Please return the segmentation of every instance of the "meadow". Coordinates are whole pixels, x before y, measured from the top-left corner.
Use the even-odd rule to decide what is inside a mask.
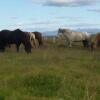
[[[83,48],[84,47],[79,45],[75,45],[71,48],[68,48],[64,45],[58,43],[54,44],[50,41],[46,41],[43,47],[35,49],[33,49],[31,54],[26,54],[24,50],[22,48],[19,53],[16,53],[16,51],[12,49],[7,48],[5,52],[4,53],[0,53],[0,100],[100,100],[100,51],[99,49],[95,51],[91,52],[89,49]]]

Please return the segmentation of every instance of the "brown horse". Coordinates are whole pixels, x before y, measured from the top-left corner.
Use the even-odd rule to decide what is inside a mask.
[[[96,48],[100,48],[100,32],[96,33],[96,37],[95,35],[94,41],[91,42],[91,49],[92,51],[96,49]]]
[[[91,42],[90,49],[91,47],[91,51],[93,51],[97,48],[95,40],[94,42]]]
[[[100,47],[100,32],[98,32],[95,38],[96,43],[97,47]]]
[[[36,31],[31,33],[35,34],[35,37],[38,41],[39,46],[42,46],[43,44],[42,33]]]

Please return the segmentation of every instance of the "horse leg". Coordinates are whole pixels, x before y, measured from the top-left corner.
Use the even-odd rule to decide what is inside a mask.
[[[39,42],[37,38],[35,41],[36,41],[36,48],[37,48],[42,45],[40,42],[40,40]]]
[[[4,52],[5,51],[5,47],[0,47],[0,52]]]
[[[87,41],[83,40],[82,41],[84,48],[86,47],[86,42]]]
[[[65,40],[68,48],[69,45],[69,40],[67,38]]]
[[[90,46],[90,42],[91,41],[87,40],[87,48],[91,47]]]
[[[37,48],[37,42],[35,38],[33,41],[33,43],[35,48]]]
[[[66,40],[67,48],[69,46],[69,42],[67,41]]]
[[[41,41],[37,39],[38,47],[41,46],[42,46],[42,42]]]
[[[38,41],[38,46],[42,46],[43,44],[43,40],[41,39],[36,40]],[[58,39],[55,39],[55,42],[58,42],[56,40]]]
[[[19,50],[20,44],[16,44],[17,52],[19,52]]]
[[[97,47],[100,47],[100,41],[97,41]]]
[[[68,46],[71,47],[72,47],[72,41],[68,39]]]
[[[32,48],[35,48],[34,41],[35,40],[32,40],[30,41]]]
[[[84,40],[82,41],[83,43],[84,48],[88,48],[89,46],[89,40]]]
[[[69,47],[72,47],[72,41],[69,41]]]

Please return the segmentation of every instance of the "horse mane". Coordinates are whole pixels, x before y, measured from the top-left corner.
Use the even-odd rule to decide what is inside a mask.
[[[20,32],[24,32],[20,29],[16,29],[13,31]]]

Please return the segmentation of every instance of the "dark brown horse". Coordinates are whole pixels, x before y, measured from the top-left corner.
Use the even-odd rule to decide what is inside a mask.
[[[31,47],[30,38],[28,34],[24,32],[19,29],[17,29],[13,31],[5,30],[0,31],[0,51],[5,51],[5,47],[8,45],[15,44],[17,49],[17,52],[19,52],[19,48],[21,43],[23,44],[25,48],[24,48],[27,53],[30,53],[31,51],[32,45]]]
[[[42,46],[43,44],[42,33],[36,31],[31,33],[35,34],[35,37],[38,41],[39,46]]]

